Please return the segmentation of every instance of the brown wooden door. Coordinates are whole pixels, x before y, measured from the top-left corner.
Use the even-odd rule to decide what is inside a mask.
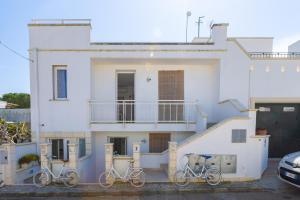
[[[170,133],[150,133],[149,136],[149,152],[152,153],[160,153],[168,149],[168,143],[170,140]]]
[[[175,70],[171,71],[159,71],[158,78],[159,84],[158,82],[158,87],[160,104],[159,109],[159,119],[161,122],[182,121],[183,119],[183,110],[184,90],[184,71],[182,70]],[[172,101],[167,101],[169,100],[174,100]],[[180,100],[178,101],[173,101],[175,100]]]

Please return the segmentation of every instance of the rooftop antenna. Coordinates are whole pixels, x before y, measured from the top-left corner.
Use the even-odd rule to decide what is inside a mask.
[[[188,28],[188,19],[191,15],[192,14],[191,11],[187,11],[186,16],[186,42],[187,44],[187,40]]]
[[[212,34],[212,28],[214,24],[214,22],[215,21],[211,20],[209,25],[210,31],[210,36],[209,40],[211,40]]]
[[[197,22],[196,22],[198,26],[198,39],[200,36],[200,27],[201,23],[203,23],[202,19],[206,16],[202,16],[200,17],[199,17]]]

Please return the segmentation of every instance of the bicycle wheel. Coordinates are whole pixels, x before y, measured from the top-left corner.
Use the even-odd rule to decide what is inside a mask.
[[[0,180],[0,188],[4,187],[5,185],[3,180]]]
[[[35,186],[39,187],[43,187],[49,184],[50,180],[49,182],[49,175],[48,173],[44,171],[41,171],[37,173],[33,176],[33,182]]]
[[[180,170],[176,172],[174,178],[174,183],[178,186],[183,187],[189,184],[190,180],[190,176],[189,172],[185,172],[181,170]]]
[[[205,179],[208,184],[214,186],[214,185],[218,185],[221,181],[222,179],[221,172],[217,169],[208,169],[205,174]]]
[[[78,173],[74,170],[68,170],[65,174],[63,178],[65,178],[62,180],[64,180],[63,182],[65,186],[69,187],[73,187],[77,185],[78,185],[79,181],[79,177]]]
[[[113,175],[109,172],[102,172],[99,177],[99,185],[104,188],[108,188],[112,186],[114,183],[115,179]]]
[[[138,187],[143,187],[145,183],[145,173],[143,171],[139,170],[140,171],[133,171],[130,175],[130,184],[135,187],[140,188]]]

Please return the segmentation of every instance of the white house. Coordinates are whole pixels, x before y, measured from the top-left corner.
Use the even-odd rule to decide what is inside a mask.
[[[39,144],[51,143],[46,150],[53,157],[53,163],[58,163],[63,159],[67,159],[71,151],[67,146],[72,144],[78,157],[71,165],[79,170],[82,181],[91,182],[96,181],[99,173],[105,169],[105,143],[113,143],[113,150],[120,158],[132,156],[132,145],[140,142],[140,165],[144,168],[155,168],[168,167],[170,174],[181,167],[183,155],[187,153],[211,154],[215,156],[211,162],[222,169],[225,179],[236,180],[244,180],[259,179],[267,165],[268,151],[270,157],[279,157],[289,152],[300,149],[300,89],[300,54],[295,52],[280,53],[272,52],[273,37],[228,37],[227,33],[228,23],[213,24],[210,38],[196,38],[190,43],[103,43],[90,41],[91,24],[89,20],[55,20],[51,21],[35,20],[29,24],[30,50],[30,57],[33,61],[30,65],[31,87],[31,122],[34,140]],[[271,136],[269,145],[269,136],[256,136],[256,128],[266,128]],[[292,49],[300,52],[299,45],[294,45]]]

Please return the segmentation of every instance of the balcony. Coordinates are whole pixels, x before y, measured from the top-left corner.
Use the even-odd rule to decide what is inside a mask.
[[[117,101],[108,102],[102,101],[89,101],[90,109],[90,123],[92,131],[117,131],[121,130],[152,131],[195,131],[195,125],[197,121],[197,102],[188,102],[181,100],[162,100],[150,102],[144,101],[146,102],[131,100],[119,100]]]

